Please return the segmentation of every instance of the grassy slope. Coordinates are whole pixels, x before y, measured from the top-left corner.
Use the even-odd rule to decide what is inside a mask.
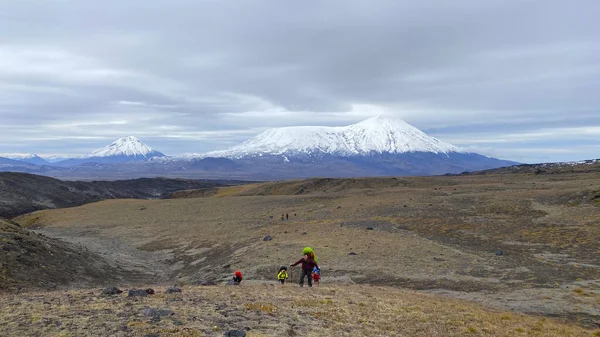
[[[157,294],[147,298],[127,298],[124,293],[113,298],[97,297],[98,290],[42,293],[0,297],[0,334],[5,337],[32,335],[57,336],[97,336],[100,331],[103,335],[122,336],[142,336],[156,332],[161,336],[221,336],[229,329],[248,329],[248,336],[485,336],[600,336],[600,331],[588,330],[551,319],[490,310],[472,303],[385,287],[353,286],[321,286],[310,289],[300,289],[291,285],[282,286],[270,284],[246,284],[239,287],[184,287],[181,294]],[[141,313],[148,307],[173,310],[174,315],[163,317],[157,322]]]
[[[169,265],[151,265],[156,269],[168,269],[172,282],[186,282],[201,278],[228,278],[234,269],[242,269],[249,279],[271,279],[279,266],[296,260],[302,247],[308,244],[316,248],[324,268],[324,280],[341,285],[345,281],[426,289],[443,289],[461,292],[455,295],[468,298],[477,294],[477,300],[500,307],[584,320],[581,324],[596,327],[599,307],[600,274],[597,243],[600,238],[597,221],[600,216],[600,205],[596,196],[600,188],[600,174],[520,175],[335,180],[325,179],[220,188],[208,197],[164,200],[111,200],[74,208],[38,212],[16,220],[25,225],[33,224],[54,233],[84,234],[99,240],[110,249],[111,241],[120,240],[141,250],[173,256]],[[282,213],[290,213],[292,220],[283,222],[279,219]],[[504,257],[495,256],[496,248],[504,248]],[[273,235],[273,241],[261,241],[264,235]],[[353,251],[359,255],[348,256]]]

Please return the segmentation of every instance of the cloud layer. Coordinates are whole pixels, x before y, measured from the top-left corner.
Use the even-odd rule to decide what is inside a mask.
[[[567,160],[600,157],[600,41],[599,2],[582,0],[576,5],[561,1],[435,0],[421,2],[393,0],[340,0],[297,2],[269,0],[227,1],[210,0],[128,1],[53,0],[41,2],[0,2],[0,106],[3,131],[0,140],[0,153],[85,153],[124,135],[135,135],[165,153],[174,154],[221,149],[241,141],[269,127],[297,125],[345,125],[380,114],[398,117],[443,140],[488,154],[525,162]]]

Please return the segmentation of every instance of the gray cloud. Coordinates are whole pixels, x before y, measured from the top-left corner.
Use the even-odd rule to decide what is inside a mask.
[[[559,160],[597,157],[600,116],[599,76],[600,72],[600,25],[594,16],[600,9],[596,1],[579,1],[577,6],[561,1],[521,1],[435,0],[423,2],[391,0],[370,2],[351,0],[298,2],[257,0],[239,1],[124,1],[55,0],[39,2],[0,2],[0,117],[5,127],[0,140],[0,153],[33,152],[49,153],[92,150],[122,135],[136,135],[165,153],[201,152],[229,146],[268,127],[311,124],[344,125],[379,113],[400,117],[434,135],[462,146],[475,146],[483,152],[524,161]],[[576,137],[584,126],[589,137]]]

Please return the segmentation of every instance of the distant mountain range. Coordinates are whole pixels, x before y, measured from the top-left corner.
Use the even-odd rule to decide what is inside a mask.
[[[313,177],[337,177],[395,175],[433,175],[490,169],[518,164],[511,161],[497,159],[466,151],[432,137],[401,120],[379,117],[374,117],[356,124],[341,127],[307,126],[278,128],[270,129],[232,148],[193,156],[166,156],[131,136],[121,138],[110,144],[87,155],[50,163],[35,154],[19,160],[0,158],[0,170],[15,170],[64,177],[127,177],[150,176],[210,177],[265,180]]]

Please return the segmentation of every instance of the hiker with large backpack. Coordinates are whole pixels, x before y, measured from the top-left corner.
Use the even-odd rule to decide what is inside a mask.
[[[304,256],[299,260],[295,263],[290,265],[292,267],[302,263],[302,269],[299,281],[300,287],[303,287],[304,283],[304,278],[307,277],[308,279],[308,286],[312,288],[312,273],[315,268],[320,269],[316,261],[316,257],[312,248],[306,247],[303,251]]]

